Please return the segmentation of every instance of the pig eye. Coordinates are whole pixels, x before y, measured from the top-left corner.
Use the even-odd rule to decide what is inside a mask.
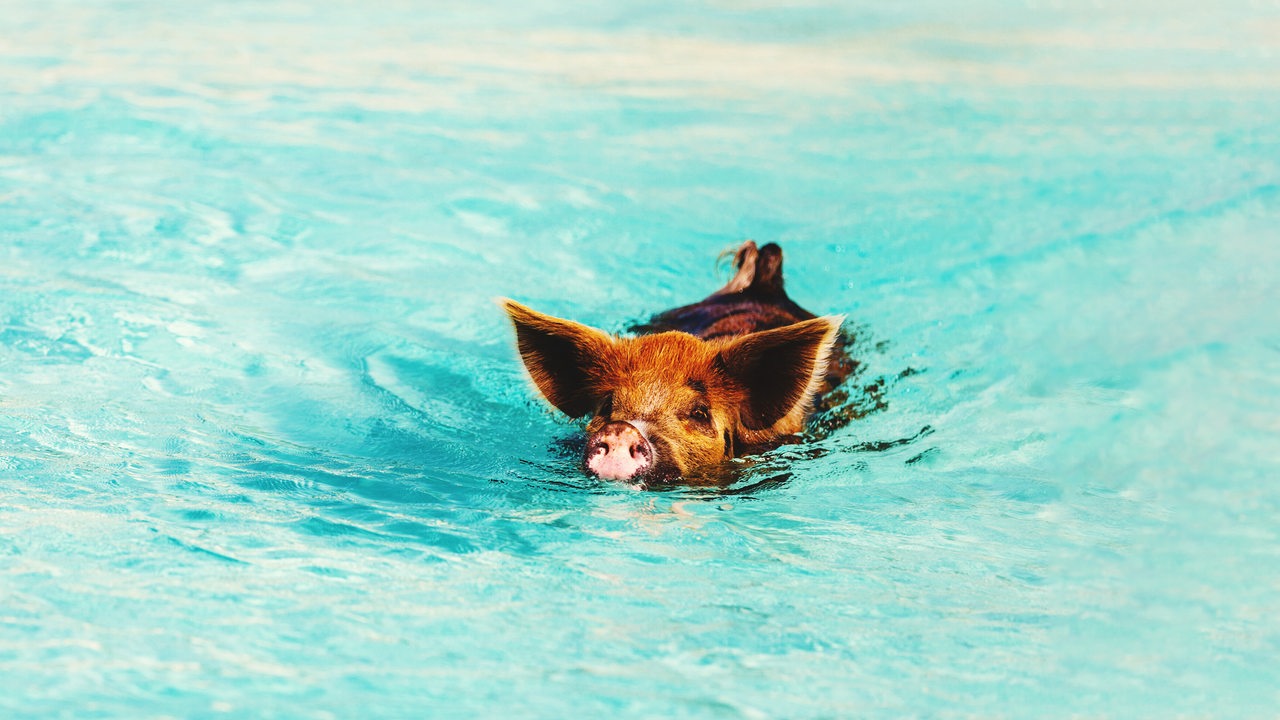
[[[597,416],[607,419],[612,419],[613,407],[612,393],[604,398],[597,412]]]
[[[693,408],[688,417],[693,421],[702,424],[711,424],[711,417],[709,408],[704,405],[698,405]]]

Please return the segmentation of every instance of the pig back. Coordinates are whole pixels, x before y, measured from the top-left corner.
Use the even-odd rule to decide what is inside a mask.
[[[729,338],[780,327],[817,317],[788,298],[783,281],[781,248],[773,242],[758,248],[755,242],[747,240],[734,253],[735,275],[725,286],[698,302],[678,307],[656,314],[648,321],[631,327],[631,331],[641,335],[672,331],[684,332],[706,340]],[[838,386],[854,367],[848,353],[848,339],[842,332],[837,338],[826,380],[824,391]]]

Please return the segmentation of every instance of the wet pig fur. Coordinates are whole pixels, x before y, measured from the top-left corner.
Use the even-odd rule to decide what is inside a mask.
[[[589,473],[604,479],[643,483],[670,481],[710,467],[734,457],[759,451],[801,431],[817,396],[842,380],[840,328],[843,317],[817,317],[789,299],[783,285],[781,248],[771,243],[759,248],[749,240],[735,252],[736,275],[722,288],[698,303],[667,310],[634,329],[636,337],[617,337],[579,323],[546,315],[510,300],[501,301],[515,328],[518,351],[537,389],[555,407],[572,418],[589,417],[583,467]]]

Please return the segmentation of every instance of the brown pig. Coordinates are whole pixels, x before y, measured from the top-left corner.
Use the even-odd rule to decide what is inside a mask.
[[[726,286],[697,304],[671,309],[636,328],[637,337],[616,337],[588,326],[542,314],[508,299],[502,302],[515,327],[519,353],[536,387],[551,404],[573,419],[590,415],[583,464],[587,472],[604,479],[649,483],[672,480],[739,455],[761,450],[802,430],[816,394],[838,384],[847,365],[838,336],[843,317],[816,317],[790,300],[783,287],[781,248],[772,243],[759,248],[749,240],[735,254],[736,275]]]

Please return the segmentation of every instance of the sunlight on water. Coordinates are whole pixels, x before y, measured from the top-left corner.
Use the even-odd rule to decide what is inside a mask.
[[[1211,7],[955,4],[631,3],[599,8],[345,3],[60,2],[7,2],[0,63],[0,709],[6,717],[490,716],[509,707],[526,716],[834,717],[924,715],[1259,716],[1277,707],[1280,414],[1280,6],[1258,1]],[[783,245],[791,297],[817,314],[847,314],[863,370],[848,386],[856,421],[744,463],[732,486],[644,492],[585,478],[572,451],[577,426],[552,414],[525,380],[497,295],[616,332],[722,285],[718,255],[748,237]]]

